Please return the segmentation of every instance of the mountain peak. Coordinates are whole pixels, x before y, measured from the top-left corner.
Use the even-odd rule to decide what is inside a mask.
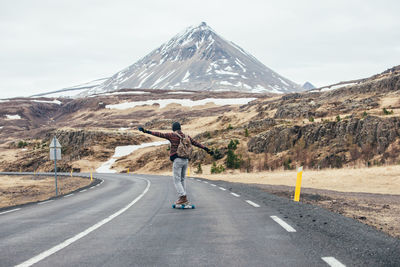
[[[307,90],[311,90],[316,88],[314,85],[307,81],[307,82],[304,83],[302,87],[303,89]]]
[[[203,21],[199,25],[189,27],[166,42],[136,63],[117,73],[104,83],[90,90],[88,94],[104,92],[127,88],[195,90],[229,90],[249,92],[265,92],[282,93],[300,91],[301,87],[268,68],[255,58],[234,43],[225,40]]]

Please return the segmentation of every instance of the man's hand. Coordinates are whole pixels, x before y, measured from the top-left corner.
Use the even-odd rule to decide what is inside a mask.
[[[208,153],[208,154],[212,156],[214,153],[215,152],[211,150],[208,148],[206,146],[204,150]]]

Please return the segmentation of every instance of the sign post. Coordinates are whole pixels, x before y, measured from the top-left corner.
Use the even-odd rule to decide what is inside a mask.
[[[56,196],[58,195],[57,182],[57,160],[61,160],[61,146],[59,142],[55,136],[54,136],[52,141],[50,145],[50,160],[54,160],[55,166],[55,182]]]

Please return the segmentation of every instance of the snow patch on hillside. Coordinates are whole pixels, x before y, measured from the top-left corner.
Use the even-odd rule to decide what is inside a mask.
[[[136,150],[147,147],[159,146],[167,144],[169,144],[169,141],[159,141],[157,142],[145,143],[138,145],[118,146],[115,148],[115,152],[111,159],[104,163],[98,168],[96,170],[97,173],[116,173],[116,171],[111,169],[112,166],[118,158],[129,155],[130,154]]]
[[[159,104],[161,109],[170,104],[178,104],[183,106],[190,107],[205,105],[209,103],[213,103],[216,105],[243,105],[249,103],[257,98],[220,98],[222,99],[214,98],[207,98],[199,100],[183,99],[164,99],[152,100],[142,101],[128,102],[117,104],[106,105],[106,108],[110,109],[114,109],[123,110],[136,107],[137,106],[150,105]]]
[[[32,102],[43,103],[55,104],[60,105],[62,104],[62,102],[58,100],[49,101],[43,100],[32,100]]]
[[[21,119],[20,115],[16,114],[18,115],[9,115],[7,114],[5,115],[8,120],[14,120]]]

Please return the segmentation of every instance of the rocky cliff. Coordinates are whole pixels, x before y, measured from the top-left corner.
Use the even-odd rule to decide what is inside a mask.
[[[259,153],[269,153],[274,154],[285,151],[292,152],[297,149],[318,151],[315,160],[321,163],[326,155],[323,152],[340,157],[341,162],[345,163],[355,159],[348,153],[352,149],[359,150],[359,153],[366,152],[371,153],[371,159],[375,154],[382,155],[387,151],[389,146],[396,141],[396,138],[400,137],[400,118],[395,117],[389,118],[382,118],[369,116],[364,119],[357,118],[353,118],[336,122],[329,121],[320,123],[314,123],[302,126],[278,126],[257,135],[250,139],[247,146],[250,152]]]

